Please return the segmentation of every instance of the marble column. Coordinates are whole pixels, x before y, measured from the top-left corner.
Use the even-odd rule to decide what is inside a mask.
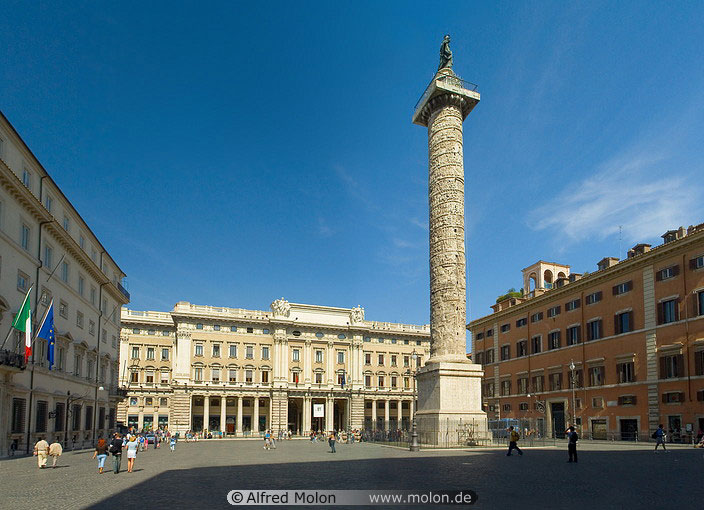
[[[138,416],[138,423],[137,430],[141,432],[143,428],[144,424],[144,413],[143,411],[139,411]]]
[[[302,419],[303,425],[303,433],[307,434],[311,431],[312,427],[311,419],[312,415],[312,402],[311,397],[305,396],[303,400],[303,415]]]
[[[397,403],[397,417],[398,423],[397,428],[401,430],[402,419],[403,413],[402,400],[398,400]]]
[[[372,429],[376,431],[377,425],[377,401],[376,399],[372,399]]]
[[[384,428],[387,429],[389,428],[390,414],[390,402],[387,398],[384,401]]]
[[[259,436],[259,398],[255,397],[253,400],[253,406],[252,427],[252,431],[255,436]]]
[[[237,396],[237,404],[236,427],[236,435],[241,437],[243,430],[243,400],[242,396]]]
[[[203,431],[208,430],[209,428],[209,424],[210,404],[210,400],[208,395],[207,395],[205,396],[204,397],[204,401],[203,424]]]
[[[334,413],[334,399],[330,398],[326,398],[325,403],[325,432],[327,433],[332,430],[333,430],[334,424],[333,411]]]
[[[155,431],[156,430],[158,429],[158,422],[159,412],[157,411],[156,410],[153,414],[153,422],[152,427]]]
[[[221,400],[220,423],[220,431],[224,433],[226,432],[226,423],[227,413],[226,409],[227,403],[227,399],[225,395],[221,395]]]

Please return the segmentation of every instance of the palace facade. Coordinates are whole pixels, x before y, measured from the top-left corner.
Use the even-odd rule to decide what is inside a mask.
[[[58,441],[71,448],[92,445],[97,437],[105,437],[115,428],[116,404],[121,397],[117,384],[121,306],[129,302],[129,295],[122,285],[125,275],[74,207],[4,115],[0,112],[0,342],[4,342],[0,348],[0,457],[15,452],[28,452],[39,436]],[[39,339],[34,343],[32,356],[26,364],[24,357],[24,334],[12,328],[11,324],[31,287],[30,304],[33,315],[33,333],[37,330],[45,310],[53,298],[55,325],[55,366],[49,371],[47,357],[47,341]]]
[[[118,418],[124,425],[141,429],[164,427],[180,432],[205,430],[243,436],[270,428],[277,431],[290,429],[294,434],[304,434],[308,431],[356,428],[405,429],[409,427],[415,404],[414,372],[429,356],[429,326],[423,326],[366,321],[363,308],[341,308],[289,303],[282,298],[273,302],[269,311],[249,310],[197,305],[181,301],[169,312],[122,310],[121,361],[120,383],[127,393],[127,399],[119,405]]]
[[[570,273],[570,266],[541,261],[523,270],[524,293],[502,296],[491,314],[470,323],[474,360],[484,366],[483,403],[491,419],[508,418],[520,420],[522,428],[534,428],[543,434],[561,436],[569,423],[576,423],[583,436],[601,439],[648,439],[660,422],[677,437],[689,437],[689,431],[704,430],[704,228],[704,224],[666,232],[661,246],[638,244],[628,251],[628,259],[604,258],[598,263],[596,272],[582,275]]]

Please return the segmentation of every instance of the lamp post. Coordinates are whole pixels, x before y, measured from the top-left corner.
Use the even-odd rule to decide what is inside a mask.
[[[413,378],[413,404],[412,426],[411,443],[409,447],[409,451],[419,451],[420,447],[418,439],[416,416],[417,401],[416,400],[416,371],[414,371],[411,374]],[[414,348],[411,355],[412,361],[412,365],[416,365],[416,369],[417,371],[417,362],[418,356]],[[409,367],[409,373],[413,367],[414,366]]]
[[[575,365],[572,359],[569,366],[571,373],[572,398],[573,422],[573,426],[577,427],[576,426],[576,408],[575,385]]]

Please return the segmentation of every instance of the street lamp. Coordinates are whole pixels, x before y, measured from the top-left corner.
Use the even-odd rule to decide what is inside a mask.
[[[413,404],[412,426],[411,443],[409,447],[409,451],[419,451],[420,447],[418,439],[416,416],[416,410],[417,406],[416,397],[416,371],[412,371],[413,383]],[[415,349],[411,353],[412,365],[409,369],[409,374],[415,363],[417,371],[417,362],[418,356]]]
[[[573,419],[573,424],[576,428],[576,409],[575,386],[575,365],[572,359],[568,368],[570,369],[571,373],[572,399]]]

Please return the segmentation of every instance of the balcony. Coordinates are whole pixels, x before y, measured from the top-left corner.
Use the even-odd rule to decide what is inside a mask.
[[[121,283],[117,282],[117,287],[119,291],[123,294],[129,303],[130,299],[130,295],[128,291],[123,287]]]
[[[23,370],[27,367],[26,366],[25,359],[23,354],[18,354],[10,350],[2,349],[0,352],[0,366],[12,369]]]
[[[128,397],[127,396],[127,389],[118,387],[119,386],[113,385],[109,387],[109,394],[114,396],[118,396],[124,398]]]

